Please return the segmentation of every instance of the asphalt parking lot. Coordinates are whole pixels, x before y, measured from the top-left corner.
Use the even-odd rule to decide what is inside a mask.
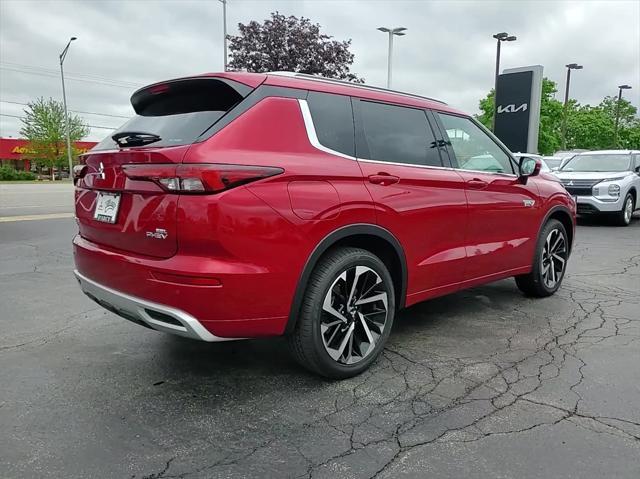
[[[640,219],[636,217],[629,228],[615,227],[595,222],[581,222],[567,276],[557,295],[540,301],[522,297],[511,279],[420,304],[401,313],[382,358],[366,373],[348,381],[330,382],[310,375],[290,361],[281,339],[205,344],[145,330],[102,310],[81,293],[72,275],[71,239],[76,230],[73,218],[6,221],[7,216],[71,212],[70,206],[39,207],[30,212],[6,209],[13,193],[5,188],[0,194],[0,312],[0,478],[132,478],[269,477],[590,478],[640,478]]]

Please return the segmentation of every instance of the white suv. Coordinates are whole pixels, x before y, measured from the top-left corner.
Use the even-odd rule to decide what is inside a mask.
[[[634,150],[605,150],[603,151],[591,151],[578,154],[566,162],[557,173],[557,177],[561,180],[566,189],[576,198],[578,214],[615,214],[618,223],[625,226],[630,224],[633,211],[640,208],[640,151]]]

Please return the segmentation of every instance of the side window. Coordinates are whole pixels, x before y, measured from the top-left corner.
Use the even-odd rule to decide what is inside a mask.
[[[350,97],[346,96],[324,93],[310,91],[307,98],[309,108],[320,144],[331,149],[350,156],[355,156],[353,115],[351,101]]]
[[[640,173],[640,154],[636,154],[635,156],[634,169],[637,173]]]
[[[442,166],[434,135],[423,110],[360,100],[358,101],[359,115],[358,119],[359,123],[358,157],[374,160],[417,165]]]
[[[438,113],[450,141],[460,169],[497,173],[514,173],[512,162],[509,157],[487,134],[468,118]]]

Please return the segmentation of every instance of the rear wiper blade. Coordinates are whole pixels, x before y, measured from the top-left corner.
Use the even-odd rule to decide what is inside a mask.
[[[139,146],[148,144],[156,142],[161,140],[160,136],[155,134],[146,132],[130,131],[124,131],[112,135],[112,139],[121,147],[128,146]]]

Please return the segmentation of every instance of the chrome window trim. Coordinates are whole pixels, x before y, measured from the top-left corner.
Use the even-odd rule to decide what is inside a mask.
[[[308,139],[313,146],[319,150],[333,155],[352,160],[356,160],[355,157],[345,154],[322,145],[318,139],[315,127],[307,101],[303,99],[298,99]]]
[[[392,162],[390,161],[376,160],[357,158],[357,161],[362,162],[374,163],[379,164],[388,164],[392,165],[410,167],[426,169],[452,170],[456,170],[451,167],[438,166],[426,165],[422,165],[406,163]]]

